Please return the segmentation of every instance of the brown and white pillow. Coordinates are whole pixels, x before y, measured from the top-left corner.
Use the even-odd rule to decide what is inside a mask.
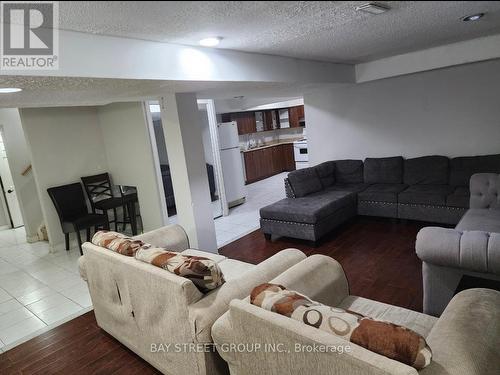
[[[381,321],[367,317],[352,311],[328,306],[318,303],[299,293],[291,291],[280,285],[274,284],[262,284],[253,289],[251,296],[251,303],[267,310],[275,312],[314,327],[333,334],[376,353],[411,366],[418,370],[428,366],[431,360],[432,353],[425,340],[421,335],[405,327],[388,322]]]
[[[103,230],[95,233],[91,241],[94,245],[106,248],[113,251],[126,256],[133,256],[138,249],[142,247],[150,247],[150,245],[143,242],[143,241],[131,238],[124,235],[120,233],[109,231]]]
[[[92,237],[92,243],[97,246],[103,247],[123,255],[130,256],[134,256],[137,260],[148,263],[166,270],[177,275],[191,280],[201,292],[206,293],[221,286],[225,281],[222,271],[216,262],[207,258],[201,257],[184,255],[161,248],[156,248],[151,245],[140,240],[131,238],[117,232],[105,231],[99,231]]]
[[[204,293],[217,288],[225,282],[223,274],[217,263],[207,258],[195,256],[188,256],[158,248],[140,248],[135,254],[136,259],[159,267],[177,275],[190,279],[200,291]]]

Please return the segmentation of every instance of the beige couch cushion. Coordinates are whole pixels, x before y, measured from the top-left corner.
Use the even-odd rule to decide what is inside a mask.
[[[350,310],[375,319],[386,321],[409,328],[426,338],[437,320],[437,318],[400,307],[394,306],[360,297],[350,295],[342,301],[339,307],[343,309]]]

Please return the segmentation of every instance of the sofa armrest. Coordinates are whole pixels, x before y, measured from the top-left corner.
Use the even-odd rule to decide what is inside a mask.
[[[441,374],[498,375],[500,368],[500,358],[497,351],[500,346],[500,292],[488,289],[468,289],[457,294],[450,302],[434,326],[426,339],[433,352],[433,357],[430,365],[420,373],[424,374]]]
[[[273,279],[286,270],[306,258],[305,254],[296,249],[287,249],[281,251],[257,265],[239,277],[228,281],[218,289],[210,293],[200,300],[189,306],[189,312],[191,324],[193,331],[193,337],[197,338],[199,342],[206,342],[207,338],[211,338],[211,328],[216,319],[217,319],[227,311],[230,301],[234,299],[241,299],[247,297],[251,292],[254,287]]]
[[[467,231],[463,232],[453,229],[437,227],[427,227],[420,230],[417,235],[416,246],[416,252],[419,258],[423,261],[431,264],[477,272],[497,274],[500,275],[500,234],[478,231]]]
[[[78,260],[78,265],[79,273],[81,277],[84,281],[87,281],[87,279],[86,264],[85,266],[86,261],[84,256],[80,256]]]
[[[187,235],[184,230],[180,225],[168,225],[134,237],[135,238],[158,247],[164,248],[173,251],[180,252],[185,250],[189,248],[189,241]]]
[[[349,294],[348,282],[342,267],[337,261],[330,257],[316,254],[309,257],[290,268],[271,281],[271,283],[282,285],[289,289],[303,294],[314,300],[330,306],[338,306]]]

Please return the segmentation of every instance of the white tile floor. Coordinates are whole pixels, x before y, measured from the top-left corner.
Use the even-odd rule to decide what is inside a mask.
[[[63,251],[50,255],[47,242],[39,242],[31,244],[26,243],[24,228],[17,229],[0,231],[0,352],[8,349],[64,322],[91,310],[91,302],[86,283],[79,277],[77,262],[80,252],[75,248],[68,252]]]
[[[232,208],[228,216],[215,219],[216,232],[218,247],[223,246],[261,227],[258,219],[260,218],[259,212],[260,208],[275,202],[286,197],[285,196],[284,179],[288,173],[282,173],[246,186],[247,192],[246,202],[239,206]]]
[[[219,248],[261,227],[258,219],[260,218],[259,213],[260,208],[284,198],[285,198],[284,178],[289,173],[285,172],[266,179],[247,185],[246,184],[247,194],[245,203],[231,209],[228,216],[215,219],[215,223],[217,242]],[[177,216],[172,216],[168,218],[170,223],[177,223]]]

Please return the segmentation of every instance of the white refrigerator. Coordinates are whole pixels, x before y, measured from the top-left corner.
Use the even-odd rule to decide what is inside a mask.
[[[246,192],[243,167],[240,152],[239,140],[237,123],[233,121],[234,122],[220,123],[218,125],[218,130],[221,164],[227,203],[229,208],[245,202]]]

